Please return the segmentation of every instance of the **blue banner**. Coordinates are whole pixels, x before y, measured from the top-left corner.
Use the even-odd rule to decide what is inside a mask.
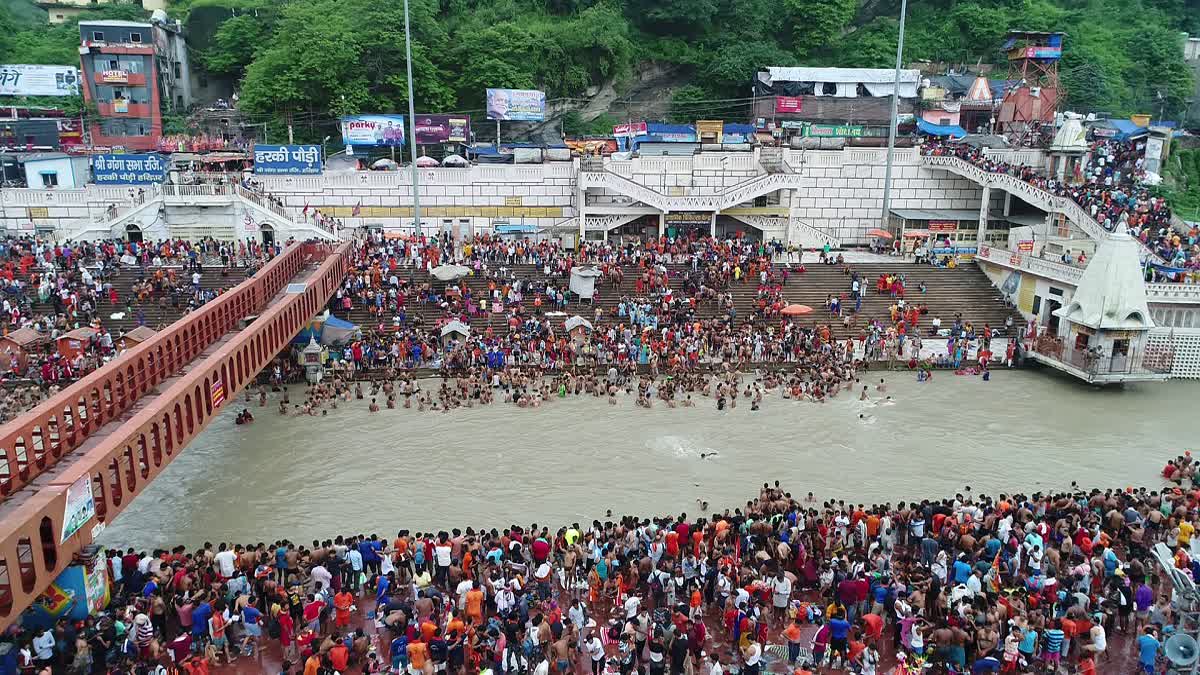
[[[253,173],[258,174],[278,175],[285,174],[298,175],[300,174],[313,175],[322,173],[322,154],[320,145],[267,145],[255,144],[253,150]]]
[[[150,184],[163,182],[166,177],[167,165],[158,154],[99,154],[91,156],[94,183],[103,185]]]

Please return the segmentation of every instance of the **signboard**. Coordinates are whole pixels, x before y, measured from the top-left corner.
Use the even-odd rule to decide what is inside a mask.
[[[1117,136],[1118,130],[1114,128],[1096,126],[1091,129],[1094,137],[1099,138],[1111,138]]]
[[[613,135],[616,137],[633,137],[647,134],[647,124],[644,122],[620,124],[613,126]]]
[[[0,96],[71,96],[79,93],[79,73],[77,67],[71,66],[37,65],[16,64],[14,65],[0,65]]]
[[[788,129],[805,129],[808,123],[798,120],[781,120],[780,123],[781,128]]]
[[[706,142],[706,137],[713,139],[708,142],[721,143],[723,134],[724,123],[720,120],[697,120],[696,125],[697,134],[701,143]]]
[[[415,142],[419,145],[426,145],[447,143],[466,142],[470,141],[470,117],[465,115],[419,115],[414,118],[414,132]]]
[[[1027,47],[1014,49],[1009,51],[1009,59],[1013,60],[1025,58],[1032,59],[1059,59],[1062,55],[1062,50],[1060,46],[1029,46]]]
[[[45,219],[49,217],[48,207],[28,207],[28,217],[32,219],[37,218]]]
[[[842,137],[862,137],[866,135],[866,127],[857,125],[839,125],[817,124],[810,124],[804,128],[804,136],[809,137],[823,138]]]
[[[401,115],[359,115],[341,118],[341,132],[344,143],[349,146],[370,146],[393,147],[403,146],[405,139],[405,118]]]
[[[124,84],[129,82],[129,73],[121,70],[105,70],[101,72],[101,81],[105,83]]]
[[[927,229],[931,232],[951,232],[957,230],[958,225],[957,221],[945,220],[930,220]]]
[[[1023,252],[1029,252],[1033,251],[1034,245],[1034,240],[1023,240],[1017,242],[1017,250]]]
[[[82,571],[84,591],[88,614],[94,614],[106,608],[110,599],[110,595],[108,586],[107,557],[105,549],[100,548],[92,558],[92,563],[90,567],[84,567]]]
[[[802,110],[802,103],[803,99],[800,97],[775,97],[775,113],[780,114],[799,114]]]
[[[523,206],[523,197],[519,196],[509,196],[505,197],[504,204],[505,206],[512,207]]]
[[[711,214],[707,212],[667,212],[664,219],[666,225],[701,225],[708,226],[711,221]]]
[[[313,175],[322,173],[321,149],[320,145],[267,145],[255,144],[253,148],[254,174],[277,175]]]
[[[541,121],[545,119],[546,97],[544,91],[534,90],[523,90],[488,88],[486,92],[486,100],[487,118],[494,120],[523,121]]]
[[[122,98],[115,98],[112,103],[113,105],[113,111],[116,113],[129,113],[129,103],[128,99]]]
[[[60,543],[64,543],[95,516],[95,503],[92,488],[91,476],[87,475],[80,478],[69,486],[67,492]]]
[[[1016,266],[1020,266],[1022,261],[1022,255],[1019,253],[1011,253],[1009,260],[1010,265]]]
[[[98,154],[92,156],[92,167],[94,182],[101,185],[130,184],[150,184],[163,182],[166,177],[167,164],[156,154]]]
[[[942,246],[940,247],[933,247],[932,252],[939,255],[954,254],[962,256],[968,255],[973,256],[977,253],[977,248],[969,246],[962,247],[956,246]]]

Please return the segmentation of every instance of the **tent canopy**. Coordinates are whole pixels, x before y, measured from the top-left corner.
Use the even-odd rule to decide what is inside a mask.
[[[440,281],[447,282],[468,276],[471,272],[471,268],[461,265],[451,264],[439,265],[431,270],[431,274]]]
[[[451,320],[442,327],[440,333],[441,337],[444,338],[451,335],[460,335],[465,337],[470,334],[470,327],[466,324],[457,320]]]
[[[957,125],[940,125],[931,123],[923,119],[917,119],[917,125],[920,132],[928,135],[941,137],[962,138],[967,136],[967,132]]]
[[[586,327],[589,331],[593,329],[593,325],[587,320],[580,316],[576,315],[569,318],[565,323],[565,327],[568,332],[572,331],[576,328],[581,327]]]

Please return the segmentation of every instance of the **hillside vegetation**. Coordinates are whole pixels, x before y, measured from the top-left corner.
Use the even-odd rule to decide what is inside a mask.
[[[612,82],[620,92],[643,61],[674,65],[686,84],[675,91],[673,117],[746,119],[752,73],[768,65],[824,65],[889,67],[894,59],[899,0],[411,0],[416,107],[420,112],[482,111],[485,87],[541,88],[553,99],[581,98],[590,87]],[[241,107],[258,121],[301,120],[313,136],[325,133],[339,114],[407,110],[402,0],[176,0],[171,14],[184,17],[195,57],[210,73],[240,81]],[[1200,31],[1200,13],[1192,0],[913,0],[909,6],[905,60],[940,61],[964,65],[1001,62],[1000,45],[1007,29],[1067,31],[1063,68],[1070,106],[1077,110],[1125,114],[1144,111],[1178,117],[1186,113],[1191,87],[1190,73],[1181,56],[1181,31]],[[29,0],[0,0],[0,62],[67,63],[77,61],[77,31],[73,25],[48,28],[27,10]],[[144,15],[137,6],[101,7],[99,15],[126,18]]]

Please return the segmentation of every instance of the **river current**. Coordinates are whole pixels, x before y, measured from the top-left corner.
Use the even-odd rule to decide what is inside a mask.
[[[714,510],[738,507],[765,482],[778,480],[789,491],[869,503],[951,495],[969,486],[975,493],[1064,489],[1073,481],[1088,487],[1159,486],[1158,469],[1194,443],[1193,415],[1200,386],[1185,381],[1098,390],[1043,372],[996,372],[991,381],[941,372],[928,384],[906,373],[863,373],[873,388],[882,374],[894,404],[864,403],[845,394],[822,405],[769,397],[757,412],[744,399],[736,408],[717,412],[714,401],[698,397],[698,407],[669,409],[660,402],[646,411],[624,396],[616,407],[591,397],[559,399],[537,410],[499,404],[443,413],[400,409],[369,413],[365,401],[350,401],[324,417],[282,417],[273,398],[264,409],[251,405],[257,421],[235,426],[233,417],[245,404],[236,400],[100,536],[110,546],[194,546],[205,541],[270,542],[283,538],[303,542],[359,532],[393,536],[401,528],[417,531],[533,523],[555,526],[621,514],[700,513],[701,498]]]

